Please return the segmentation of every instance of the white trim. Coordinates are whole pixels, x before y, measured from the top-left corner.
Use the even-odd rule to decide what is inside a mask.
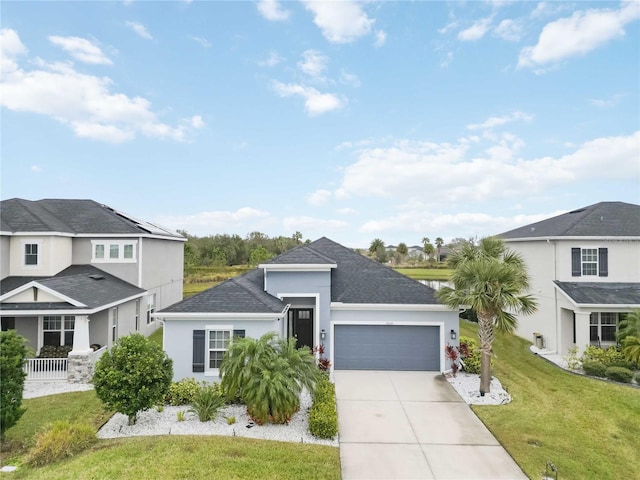
[[[147,292],[143,292],[124,299],[113,302],[109,304],[99,306],[92,309],[72,309],[68,310],[64,309],[42,310],[5,310],[7,309],[0,310],[0,316],[24,316],[47,315],[91,315],[112,307],[121,305],[137,298],[140,298],[147,294]]]
[[[267,270],[276,271],[300,271],[317,272],[330,271],[334,268],[337,268],[337,264],[332,264],[261,264],[257,267],[264,269],[265,274]]]
[[[44,266],[42,260],[42,255],[43,251],[42,246],[42,240],[35,238],[33,239],[27,238],[20,240],[21,250],[21,263],[20,268],[27,270],[36,270]],[[25,249],[26,245],[36,245],[38,253],[36,255],[36,264],[26,264],[26,253]]]
[[[86,307],[86,305],[72,298],[62,294],[52,289],[41,284],[37,281],[33,280],[13,290],[6,293],[0,297],[0,302],[12,297],[29,289],[35,287],[42,290],[47,293],[58,298],[63,301],[71,304],[77,307]],[[37,302],[27,302],[30,303],[39,303]],[[5,303],[11,303],[10,301]]]
[[[594,304],[578,303],[566,292],[558,285],[555,283],[553,283],[554,287],[576,308],[585,308],[589,309],[594,308],[612,308],[610,309],[618,308],[635,309],[640,308],[640,304]],[[603,284],[606,282],[602,282]]]
[[[516,242],[539,241],[556,241],[560,240],[573,241],[640,241],[640,237],[636,236],[545,236],[543,237],[531,237],[509,238],[503,238],[503,242]]]
[[[313,333],[313,342],[314,346],[320,344],[320,307],[319,303],[320,297],[320,293],[278,293],[276,297],[282,300],[286,297],[293,298],[315,298]],[[288,319],[284,317],[283,322],[284,338],[288,338],[289,334],[288,329]],[[288,303],[286,311],[291,308]]]
[[[138,246],[139,244],[138,251],[138,282],[137,286],[140,288],[144,288],[142,286],[142,280],[143,274],[142,274],[143,252],[143,245],[142,236],[141,238],[140,236]]]
[[[208,318],[222,318],[237,319],[260,320],[280,319],[284,316],[288,310],[288,306],[286,306],[281,313],[254,313],[236,312],[232,313],[212,312],[194,312],[190,313],[184,312],[157,312],[151,315],[153,317],[165,320],[195,319]]]
[[[205,325],[205,370],[204,372],[205,376],[220,376],[219,368],[215,369],[209,368],[210,363],[210,359],[209,355],[210,351],[209,344],[209,331],[230,331],[230,341],[233,337],[234,325]],[[227,348],[225,352],[229,349]]]
[[[138,256],[138,239],[132,240],[93,239],[91,242],[91,263],[136,263]],[[128,245],[133,245],[133,254],[132,258],[124,258],[124,247]],[[110,247],[117,244],[118,248],[118,257],[114,258],[110,257]],[[96,246],[102,245],[104,249],[102,258],[98,258],[95,256]]]
[[[440,321],[436,322],[432,321],[423,322],[413,321],[374,321],[362,322],[350,320],[343,320],[339,321],[331,321],[329,334],[331,349],[330,361],[333,371],[335,363],[334,359],[335,353],[335,325],[359,325],[363,326],[378,325],[401,326],[420,326],[431,327],[435,326],[439,327],[440,349],[440,372],[444,374],[445,360],[445,321]]]
[[[0,231],[0,235],[7,236],[59,236],[77,238],[125,238],[138,237],[158,239],[186,242],[189,239],[182,237],[176,237],[151,234],[146,234],[137,232],[133,232],[124,234],[102,233],[75,233],[50,231],[46,232],[14,232]]]
[[[379,304],[351,303],[331,302],[330,306],[331,310],[357,310],[388,311],[392,310],[411,311],[455,311],[459,309],[453,309],[442,304],[387,304],[383,303]]]

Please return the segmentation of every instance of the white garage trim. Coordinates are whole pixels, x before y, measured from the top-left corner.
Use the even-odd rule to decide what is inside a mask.
[[[440,362],[440,372],[444,374],[445,360],[445,322],[424,322],[380,321],[363,322],[353,321],[331,321],[330,326],[329,338],[330,340],[331,350],[330,361],[333,369],[335,364],[334,359],[335,345],[334,338],[336,325],[356,325],[354,326],[381,325],[408,326],[420,326],[431,327],[435,326],[439,327],[439,332],[440,350],[439,354]]]

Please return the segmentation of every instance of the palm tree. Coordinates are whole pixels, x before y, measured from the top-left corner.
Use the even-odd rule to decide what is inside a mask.
[[[620,321],[616,337],[622,346],[622,352],[626,360],[635,363],[640,363],[640,310],[636,310],[628,314]]]
[[[385,244],[384,243],[381,239],[377,238],[371,242],[369,249],[369,253],[373,255],[380,248],[384,248]]]
[[[437,261],[440,262],[440,255],[441,247],[443,246],[444,242],[444,241],[441,237],[437,237],[435,240],[435,242],[437,250]]]
[[[296,245],[299,245],[301,242],[303,236],[301,232],[297,231],[292,235],[292,237]]]
[[[437,292],[438,298],[445,304],[453,308],[465,306],[474,310],[478,318],[478,332],[481,354],[481,373],[480,394],[490,393],[491,366],[490,364],[494,330],[512,333],[517,325],[516,314],[530,314],[537,310],[537,302],[532,295],[522,294],[529,288],[529,279],[523,258],[506,247],[501,239],[494,237],[483,238],[478,247],[465,243],[449,257],[448,264],[455,270],[450,279],[455,288],[443,287]]]

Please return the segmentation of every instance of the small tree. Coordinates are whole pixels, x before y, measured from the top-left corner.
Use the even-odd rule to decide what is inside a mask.
[[[129,425],[135,424],[138,412],[148,409],[162,402],[170,387],[173,375],[172,361],[160,346],[139,334],[123,337],[108,351],[106,351],[97,363],[93,380],[97,396],[110,408],[124,414],[129,417]]]
[[[272,256],[263,246],[259,246],[250,252],[249,264],[253,267],[255,267],[264,262],[270,259]]]
[[[0,440],[4,442],[6,430],[16,424],[26,410],[21,405],[26,374],[24,373],[23,368],[27,354],[26,339],[17,334],[15,330],[1,331],[0,333]]]
[[[622,346],[622,353],[625,357],[627,361],[640,364],[640,310],[634,310],[634,311],[625,315],[620,321],[617,336],[617,340]]]

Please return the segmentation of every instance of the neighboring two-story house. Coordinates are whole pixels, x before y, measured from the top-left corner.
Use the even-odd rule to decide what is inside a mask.
[[[32,201],[17,198],[1,201],[0,207],[0,315],[3,330],[14,329],[28,340],[29,346],[36,354],[45,346],[65,346],[73,348],[70,356],[82,359],[95,349],[111,346],[119,337],[135,332],[148,335],[158,328],[153,312],[182,299],[183,273],[183,243],[186,239],[178,234],[115,210],[92,200],[52,199]]]
[[[434,290],[327,238],[322,238],[307,245],[297,247],[284,253],[242,276],[234,278],[156,313],[164,323],[164,348],[173,361],[175,381],[190,376],[202,380],[218,377],[220,364],[232,336],[258,338],[268,332],[275,332],[285,338],[296,337],[298,346],[324,346],[325,356],[335,369],[408,370],[446,371],[445,348],[447,344],[458,345],[458,312],[440,303],[436,298]]]
[[[559,355],[566,355],[570,347],[577,346],[580,352],[588,345],[607,346],[616,344],[616,332],[621,316],[640,307],[640,206],[621,202],[602,202],[500,234],[510,249],[520,253],[525,259],[531,278],[531,292],[537,297],[539,304],[538,311],[532,315],[519,317],[518,334]]]

